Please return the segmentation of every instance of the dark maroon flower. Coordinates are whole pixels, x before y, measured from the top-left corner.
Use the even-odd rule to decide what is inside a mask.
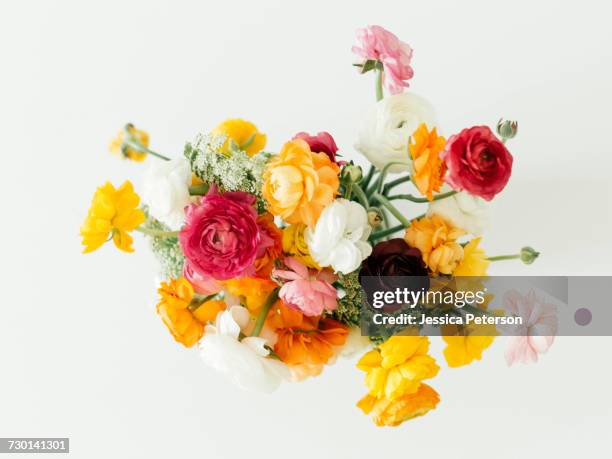
[[[327,132],[320,132],[315,136],[309,134],[305,132],[300,132],[293,137],[293,139],[300,139],[305,141],[309,145],[312,152],[319,153],[325,153],[329,157],[332,162],[337,163],[336,159],[336,155],[338,148],[332,136]]]

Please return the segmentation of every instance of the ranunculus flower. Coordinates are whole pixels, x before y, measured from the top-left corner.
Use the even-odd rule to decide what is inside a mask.
[[[509,179],[512,171],[513,157],[503,144],[487,126],[476,126],[462,130],[459,134],[449,138],[442,156],[448,167],[448,172],[446,180],[455,190],[466,191],[475,196],[479,196],[488,201],[492,200],[494,196],[503,190]]]
[[[460,192],[447,198],[433,201],[429,203],[427,215],[430,216],[434,214],[439,215],[450,222],[455,226],[464,230],[476,236],[480,236],[483,232],[488,223],[488,214],[489,206],[488,202],[477,196],[464,192]],[[441,190],[443,193],[452,190],[446,184]]]
[[[463,249],[460,244],[456,242],[457,238],[465,234],[463,230],[454,227],[448,222],[438,215],[435,214],[430,217],[424,217],[418,220],[413,220],[410,227],[406,230],[405,239],[408,244],[419,249],[422,254],[423,260],[433,273],[451,274],[455,269],[463,257]]]
[[[284,253],[297,259],[310,268],[320,269],[320,267],[312,257],[304,236],[307,226],[301,222],[297,224],[289,225],[282,230],[282,248]]]
[[[227,136],[227,140],[223,147],[223,152],[229,152],[229,141],[234,142],[237,147],[246,152],[248,156],[253,156],[265,148],[266,142],[266,135],[258,131],[257,127],[251,122],[237,118],[226,120],[217,126],[212,132],[213,136],[221,134]]]
[[[242,192],[232,192],[220,193],[214,186],[200,203],[190,205],[186,211],[186,222],[179,236],[180,244],[190,268],[201,276],[222,280],[254,274],[254,263],[261,238],[257,218],[257,213],[254,207],[255,196]]]
[[[323,131],[318,133],[315,135],[311,135],[305,132],[301,132],[295,135],[292,139],[300,139],[305,141],[309,145],[312,152],[319,153],[325,153],[333,163],[338,163],[336,160],[336,155],[338,148],[332,136],[327,132]]]
[[[469,243],[464,246],[463,250],[464,254],[462,259],[453,272],[453,276],[477,276],[481,277],[487,275],[487,269],[490,263],[483,249],[479,245],[481,238],[480,237],[470,240]]]
[[[367,241],[371,231],[366,210],[358,203],[341,198],[339,198],[327,206],[323,211],[314,229],[307,229],[305,234],[310,253],[320,267],[331,267],[337,272],[347,274],[359,268],[361,261],[371,253],[372,249]]]
[[[339,167],[329,159],[325,153],[317,153],[311,152],[309,145],[301,139],[297,139],[288,142],[284,145],[279,154],[271,158],[264,172],[263,195],[268,203],[270,212],[275,215],[279,216],[289,224],[303,223],[311,227],[315,224],[324,207],[333,201],[339,186]]]
[[[429,130],[423,122],[419,127],[412,135],[412,141],[409,146],[410,155],[413,161],[413,171],[412,178],[418,190],[432,202],[433,196],[433,192],[439,192],[444,182],[444,176],[446,172],[446,166],[444,162],[440,157],[440,153],[444,148],[446,140],[443,136],[438,136],[436,128]]]
[[[410,246],[404,239],[395,238],[390,240],[380,242],[375,245],[370,256],[364,260],[359,275],[360,282],[365,276],[370,278],[365,282],[367,286],[366,290],[369,294],[374,291],[392,291],[398,288],[406,288],[406,283],[400,278],[408,276],[414,277],[410,284],[410,288],[416,291],[423,289],[429,289],[429,282],[428,271],[419,249]],[[383,308],[386,312],[399,309],[400,305],[388,305]],[[372,305],[373,298],[371,294],[367,298]]]
[[[142,200],[149,208],[149,214],[173,230],[180,229],[185,219],[185,207],[190,204],[189,186],[191,182],[191,168],[186,158],[181,157],[166,161],[156,161],[151,163],[144,175],[142,187]]]
[[[310,270],[295,258],[288,257],[284,259],[288,270],[283,270],[275,269],[271,275],[286,281],[279,291],[279,296],[286,305],[301,312],[307,316],[319,316],[325,311],[334,311],[337,307],[337,293],[332,284],[337,279],[331,272],[323,270],[323,271]]]
[[[270,351],[265,347],[267,343],[264,338],[248,336],[239,341],[240,332],[246,330],[249,324],[249,314],[246,308],[239,306],[234,306],[227,310],[218,314],[214,326],[210,325],[206,326],[204,336],[199,343],[200,354],[206,364],[228,376],[236,385],[244,389],[262,392],[272,392],[278,387],[283,379],[289,379],[290,373],[286,365],[275,359],[269,358]]]
[[[378,398],[368,394],[358,402],[357,406],[366,414],[372,413],[372,418],[377,426],[397,426],[406,421],[424,415],[428,412],[436,407],[440,400],[437,392],[427,384],[421,383],[416,392],[407,394],[394,399]]]
[[[558,328],[558,322],[557,309],[555,305],[547,302],[532,290],[525,295],[513,289],[504,295],[503,304],[507,315],[513,315],[523,318],[523,324],[511,327],[505,334],[511,334],[505,356],[508,366],[518,363],[530,363],[538,361],[538,355],[546,352],[553,344]]]
[[[413,77],[414,72],[410,65],[413,51],[409,45],[399,40],[397,36],[380,26],[375,25],[357,30],[357,43],[351,50],[363,59],[362,64],[367,60],[375,60],[383,63],[384,73],[384,84],[391,94],[397,94],[402,92],[405,87],[409,87],[407,81]]]
[[[411,163],[408,147],[410,137],[423,122],[430,128],[436,126],[434,110],[430,103],[423,98],[412,93],[403,93],[387,97],[378,102],[367,112],[366,117],[359,132],[358,141],[355,147],[361,153],[377,168],[381,169],[390,162],[401,162],[406,164],[389,166],[389,172],[400,172],[409,171]]]

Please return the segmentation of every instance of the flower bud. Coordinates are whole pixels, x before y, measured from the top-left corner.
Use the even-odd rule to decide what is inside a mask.
[[[516,121],[504,120],[503,118],[498,121],[497,127],[497,132],[502,139],[510,139],[515,137],[517,133],[518,128],[518,124]]]
[[[342,172],[343,176],[351,182],[355,183],[361,180],[362,176],[363,176],[361,167],[353,164],[349,164],[344,167]]]
[[[378,208],[374,207],[370,207],[368,210],[368,221],[371,227],[374,228],[381,226],[383,219],[381,211]]]
[[[526,264],[530,264],[534,262],[538,257],[540,253],[528,246],[521,248],[520,257],[521,261]]]

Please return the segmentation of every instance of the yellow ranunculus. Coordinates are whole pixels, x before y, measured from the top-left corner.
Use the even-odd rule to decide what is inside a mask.
[[[194,297],[194,290],[191,284],[184,278],[172,279],[167,283],[163,281],[158,291],[161,297],[157,307],[157,311],[165,325],[166,325],[176,341],[187,347],[190,347],[197,343],[204,333],[204,325],[199,319],[195,317],[189,307]]]
[[[252,156],[258,153],[264,149],[266,144],[266,135],[259,132],[257,128],[253,123],[238,118],[226,120],[217,126],[212,132],[212,134],[222,134],[227,136],[228,140],[222,151],[227,153],[229,149],[229,142],[233,141],[238,147],[246,152],[248,156]]]
[[[481,360],[482,352],[492,344],[494,340],[494,336],[478,336],[466,334],[467,335],[443,336],[443,339],[447,345],[444,350],[443,353],[447,362],[450,367],[458,367],[470,364],[473,360]]]
[[[383,343],[376,349],[371,350],[362,357],[357,364],[358,368],[366,372],[366,385],[369,390],[369,394],[379,399],[385,398],[391,400],[416,391],[422,380],[434,377],[437,373],[439,368],[434,359],[427,354],[429,347],[429,341],[427,337],[417,336],[393,336]]]
[[[147,155],[147,154],[136,150],[127,146],[124,149],[124,142],[126,139],[126,134],[137,142],[148,148],[149,144],[149,136],[147,132],[137,129],[131,124],[127,124],[124,129],[120,130],[116,138],[112,140],[109,149],[113,154],[139,162],[144,161]]]
[[[264,172],[263,195],[269,205],[270,212],[282,218],[289,224],[303,223],[310,227],[314,226],[325,206],[332,202],[336,195],[339,187],[339,167],[329,159],[325,153],[313,153],[307,143],[299,138],[286,143],[279,154],[274,156],[269,162]]]
[[[290,225],[282,230],[282,248],[284,253],[298,259],[307,266],[316,269],[321,269],[311,256],[308,246],[304,238],[304,232],[307,227],[302,223]]]
[[[488,267],[490,263],[483,249],[478,246],[482,238],[474,238],[463,249],[463,258],[456,268],[453,273],[454,276],[486,276]]]
[[[418,389],[414,392],[391,400],[385,398],[379,399],[368,394],[356,404],[366,415],[372,413],[372,417],[377,426],[397,426],[406,421],[425,414],[436,407],[440,400],[437,392],[425,383],[419,385]]]
[[[435,214],[430,217],[424,217],[419,220],[414,220],[406,231],[405,238],[406,242],[411,246],[420,250],[424,261],[429,268],[434,273],[451,274],[463,257],[463,248],[455,240],[466,233],[462,230],[454,227],[448,222],[438,215]]]
[[[431,201],[433,198],[433,192],[439,192],[440,188],[444,181],[444,176],[446,172],[446,164],[440,157],[440,153],[444,148],[446,141],[444,137],[438,135],[435,127],[429,132],[424,122],[419,127],[413,134],[411,138],[413,142],[409,146],[410,155],[413,161],[413,166],[414,170],[413,177],[414,182],[419,191]]]
[[[109,182],[97,189],[93,197],[88,214],[80,230],[85,253],[92,252],[100,247],[112,237],[114,243],[121,250],[127,252],[133,252],[133,240],[129,233],[145,221],[145,213],[138,206],[141,198],[134,192],[131,181],[126,181],[117,189]]]

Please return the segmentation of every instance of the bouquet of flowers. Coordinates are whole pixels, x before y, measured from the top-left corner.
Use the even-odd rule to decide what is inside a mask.
[[[432,106],[423,98],[405,90],[413,75],[411,47],[378,25],[358,30],[355,51],[359,73],[375,73],[376,102],[365,116],[355,147],[372,164],[367,171],[342,157],[331,134],[299,132],[276,152],[266,150],[267,138],[253,123],[240,119],[228,119],[209,132],[199,134],[185,146],[183,155],[172,159],[149,149],[149,134],[128,123],[112,143],[110,149],[122,158],[139,162],[151,158],[138,195],[128,180],[117,188],[108,182],[97,189],[80,232],[86,254],[111,241],[123,252],[133,252],[133,231],[146,236],[162,267],[157,313],[176,341],[186,347],[197,347],[205,363],[222,372],[240,387],[272,392],[283,381],[299,381],[319,374],[339,356],[365,351],[356,366],[365,373],[366,395],[357,405],[379,425],[396,425],[434,409],[440,400],[435,390],[423,382],[437,375],[439,367],[429,352],[429,338],[415,333],[409,336],[362,336],[359,327],[363,294],[359,276],[483,276],[491,261],[516,258],[530,264],[539,254],[528,247],[513,255],[488,257],[480,245],[489,202],[504,189],[511,175],[513,159],[505,144],[517,134],[517,123],[501,120],[494,130],[479,124],[446,138],[440,134]],[[445,337],[444,357],[452,368],[478,360],[494,338],[463,333]],[[397,207],[401,201],[423,204],[423,210],[411,217]],[[512,361],[534,356],[515,352]]]

